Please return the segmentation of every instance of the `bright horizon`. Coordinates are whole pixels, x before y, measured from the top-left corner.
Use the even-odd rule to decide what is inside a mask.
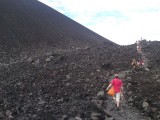
[[[118,44],[123,45],[127,45],[134,44],[136,41],[141,39],[141,37],[144,39],[153,41],[155,40],[160,41],[160,33],[159,35],[160,27],[160,23],[159,25],[160,17],[160,1],[158,0],[133,0],[135,1],[125,0],[92,0],[38,0],[41,2],[47,5],[63,14],[91,30],[104,37]]]

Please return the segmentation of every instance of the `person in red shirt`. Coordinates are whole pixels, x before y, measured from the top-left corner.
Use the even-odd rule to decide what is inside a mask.
[[[109,85],[106,90],[108,91],[111,86],[113,86],[114,87],[115,95],[113,98],[114,102],[115,102],[118,109],[119,109],[120,101],[120,96],[124,95],[122,94],[123,92],[123,87],[122,80],[119,79],[118,74],[115,74],[115,78],[113,79]]]

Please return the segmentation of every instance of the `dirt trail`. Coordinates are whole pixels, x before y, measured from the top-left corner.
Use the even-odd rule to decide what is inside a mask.
[[[148,59],[145,54],[142,50],[142,46],[143,46],[141,42],[140,41],[141,50],[140,51],[136,51],[140,54],[141,58],[139,59],[143,60],[144,64],[144,66],[142,67],[147,68],[148,66]]]
[[[144,62],[144,67],[147,68],[148,66],[148,57],[147,59],[145,55],[142,51],[141,56],[141,58]]]
[[[111,115],[110,120],[151,120],[151,119],[144,116],[140,113],[141,112],[137,110],[137,109],[130,106],[128,104],[125,98],[125,94],[124,97],[121,101],[120,108],[120,110],[117,110],[115,103],[114,104],[113,100],[111,96],[108,96],[108,98],[104,103],[103,110],[110,115]],[[127,81],[125,80],[127,73],[130,70],[125,70],[127,71],[122,71],[119,73],[119,77],[123,82],[124,84],[124,82],[127,83]],[[110,82],[113,78],[113,77],[112,75],[109,79]],[[124,92],[128,92],[125,90],[124,88]]]
[[[122,100],[121,106],[119,111],[118,109],[117,111],[116,106],[114,103],[112,98],[110,97],[109,99],[105,101],[104,111],[105,111],[109,114],[111,115],[112,120],[149,120],[151,119],[147,118],[146,117],[141,115],[139,111],[132,107],[128,106],[125,100]]]
[[[151,120],[151,119],[144,116],[135,108],[132,107],[128,105],[127,101],[126,101],[124,96],[123,100],[121,100],[120,109],[121,110],[117,110],[115,103],[114,104],[113,100],[111,96],[108,96],[108,100],[105,101],[104,105],[103,110],[110,115],[111,115],[111,120]],[[147,68],[148,66],[148,59],[145,54],[145,52],[144,54],[141,50],[141,52],[137,52],[140,54],[141,58],[144,62],[144,66],[142,67]],[[127,74],[126,74],[128,70],[124,71],[121,71],[119,74],[120,79],[124,82]],[[109,80],[110,82],[113,78],[113,77],[112,75],[111,78]],[[124,92],[128,92],[125,90],[124,88]]]

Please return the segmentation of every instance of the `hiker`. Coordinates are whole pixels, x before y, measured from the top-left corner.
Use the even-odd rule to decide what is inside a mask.
[[[136,42],[137,46],[137,52],[140,53],[141,53],[141,49],[140,40],[139,40]]]
[[[140,61],[142,66],[144,66],[144,61],[142,60]]]
[[[141,46],[137,46],[137,52],[140,53],[141,53]]]
[[[140,53],[141,53],[141,46],[139,42],[137,45],[137,52]]]
[[[143,66],[144,64],[143,60],[138,60],[137,62],[137,66]]]
[[[137,65],[137,62],[135,58],[132,60],[131,66],[132,64],[133,69],[136,69]]]
[[[114,102],[115,102],[118,109],[119,109],[120,103],[120,97],[124,96],[123,95],[123,87],[122,80],[119,79],[118,74],[115,74],[115,78],[113,79],[112,80],[110,84],[109,85],[106,90],[108,91],[111,86],[115,87],[114,88],[115,95],[113,97]]]
[[[140,50],[140,46],[137,46],[137,51],[140,52],[141,48]]]
[[[141,66],[140,60],[137,60],[137,66]]]
[[[141,45],[140,44],[140,41],[138,41],[140,40],[136,41],[137,46]]]

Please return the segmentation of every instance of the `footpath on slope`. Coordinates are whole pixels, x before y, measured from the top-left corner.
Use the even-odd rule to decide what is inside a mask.
[[[140,113],[140,111],[133,107],[129,106],[126,100],[125,99],[125,94],[123,99],[121,99],[120,108],[120,110],[118,110],[116,109],[116,105],[113,101],[113,98],[111,96],[107,96],[108,99],[104,101],[104,105],[102,107],[103,111],[109,115],[110,115],[109,119],[105,119],[108,120],[151,120],[151,118],[147,117],[142,115],[142,113]],[[132,70],[127,70],[119,72],[119,76],[120,78],[124,84],[124,85],[127,84],[127,78],[126,80],[128,73],[132,73]],[[143,67],[146,68],[148,67],[148,59],[142,51],[136,51],[140,54],[141,58],[139,59],[142,59],[144,63]],[[108,79],[109,83],[113,78],[113,76],[112,76]],[[124,89],[124,93],[129,92]]]
[[[144,64],[143,67],[146,68],[148,67],[148,59],[145,54],[142,50],[142,46],[140,42],[139,44],[140,50],[137,50],[138,53],[140,57],[140,58],[138,59],[143,60]],[[137,46],[138,46],[138,45],[137,44]]]
[[[102,107],[103,111],[109,115],[111,116],[109,118],[111,119],[105,119],[108,120],[151,120],[151,119],[144,116],[135,108],[132,107],[128,105],[127,100],[126,102],[125,98],[122,99],[120,105],[120,110],[117,110],[116,107],[115,103],[113,102],[113,98],[111,96],[107,96],[108,99],[104,101],[104,103]],[[128,71],[122,71],[119,73],[120,79],[122,79],[123,82],[126,83],[125,79],[127,74],[130,71],[126,70]],[[110,82],[111,80],[113,77],[113,76],[109,79]],[[124,90],[124,92],[128,92],[126,91]]]

